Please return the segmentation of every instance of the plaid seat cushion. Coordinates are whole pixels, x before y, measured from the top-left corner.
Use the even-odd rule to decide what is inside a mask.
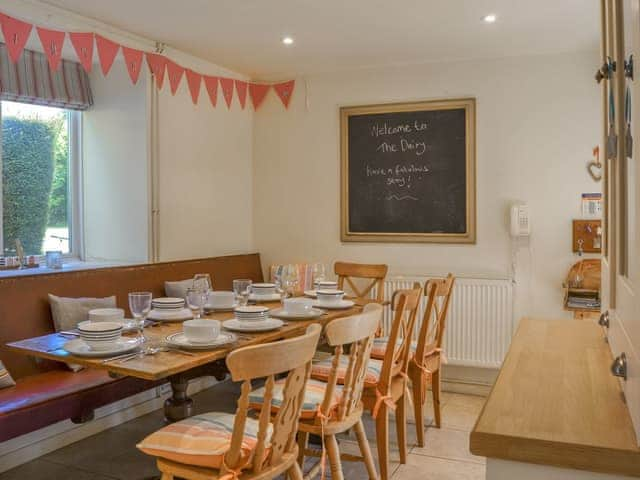
[[[15,386],[15,382],[8,371],[6,369],[1,361],[0,362],[0,389],[12,386]]]
[[[313,419],[317,414],[318,408],[324,400],[327,384],[326,382],[313,379],[309,379],[306,386],[304,399],[301,414],[301,418],[306,419]],[[283,388],[287,379],[280,379],[275,382],[271,404],[272,413],[276,413],[282,404],[283,396]],[[264,404],[265,386],[251,392],[249,397],[250,407],[255,410],[260,410]],[[335,389],[329,410],[330,415],[339,405],[342,393],[342,389],[338,384]]]
[[[374,339],[371,354],[371,358],[383,360],[387,350],[388,341],[388,337],[379,337]],[[417,347],[417,342],[412,342],[411,348],[414,353]],[[402,339],[397,340],[397,344],[402,344]]]
[[[378,382],[382,367],[382,361],[377,359],[371,359],[369,360],[364,382],[366,387],[375,387]],[[333,359],[333,356],[325,360],[313,364],[311,374],[312,379],[327,381],[331,371]],[[343,383],[349,361],[349,357],[343,355],[340,360],[340,363],[338,369],[338,383]]]
[[[169,425],[148,436],[137,445],[138,449],[150,455],[163,458],[185,464],[219,469],[222,465],[224,455],[229,450],[232,436],[235,415],[221,412],[211,412],[186,419]],[[258,430],[258,421],[247,417],[245,428],[244,437],[241,449],[243,460],[239,463],[246,464],[256,446]],[[270,426],[267,436],[267,447],[272,433]]]

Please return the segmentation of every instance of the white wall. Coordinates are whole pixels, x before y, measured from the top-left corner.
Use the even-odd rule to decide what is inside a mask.
[[[84,223],[86,257],[90,260],[105,260],[121,262],[146,262],[148,258],[148,217],[149,213],[148,184],[146,88],[146,76],[142,74],[136,86],[132,85],[123,63],[116,61],[106,79],[96,64],[90,76],[94,105],[83,114]]]
[[[246,109],[242,111],[235,96],[230,111],[226,106],[220,90],[216,109],[212,107],[203,83],[198,106],[193,104],[184,78],[174,98],[166,84],[160,92],[158,100],[159,176],[160,207],[159,240],[160,260],[168,260],[245,253],[252,250],[252,128],[253,114],[247,97]]]
[[[585,167],[593,146],[600,142],[600,91],[591,74],[598,62],[598,52],[592,53],[410,66],[315,75],[298,81],[289,111],[285,111],[275,95],[270,94],[254,119],[254,218],[255,244],[266,266],[276,262],[321,261],[331,265],[336,259],[390,264],[391,273],[424,274],[452,271],[458,274],[510,275],[511,268],[511,240],[508,233],[507,208],[514,199],[529,203],[533,233],[530,239],[532,269],[527,245],[519,248],[517,279],[519,283],[518,317],[525,313],[548,316],[563,316],[561,284],[571,261],[571,219],[579,217],[580,193],[598,191],[600,186],[589,179]],[[339,106],[453,97],[472,96],[477,98],[477,245],[397,244],[360,244],[340,242]],[[308,87],[305,98],[305,79]]]

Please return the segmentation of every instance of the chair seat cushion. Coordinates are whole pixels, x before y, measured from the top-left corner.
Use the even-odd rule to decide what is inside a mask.
[[[224,456],[230,447],[235,419],[235,415],[221,412],[212,412],[195,416],[169,425],[148,436],[137,445],[138,449],[150,455],[163,458],[185,464],[218,469],[222,467]],[[240,464],[248,464],[251,456],[256,446],[259,425],[256,419],[247,418],[241,450],[242,459]],[[269,448],[272,432],[272,427],[270,423],[265,445]],[[266,448],[265,455],[269,454]]]
[[[367,371],[365,375],[364,383],[365,387],[375,387],[378,382],[382,368],[382,360],[374,359],[373,358],[368,361]],[[325,360],[313,364],[311,374],[312,379],[327,381],[331,371],[334,356],[333,356]],[[337,372],[338,378],[338,383],[343,383],[348,366],[349,360],[348,356],[342,355]]]
[[[389,341],[388,337],[377,337],[379,338],[374,338],[374,340],[371,352],[371,358],[383,360],[387,350],[388,341]],[[417,347],[417,342],[412,342],[411,347],[413,353]],[[402,343],[402,339],[398,339],[396,344],[400,345]]]
[[[304,399],[301,412],[301,418],[306,419],[311,419],[315,418],[318,412],[318,408],[324,400],[326,389],[328,384],[324,381],[313,379],[309,379],[306,386]],[[283,400],[283,390],[286,380],[285,378],[275,381],[272,395],[271,410],[275,414],[279,409]],[[264,398],[266,387],[261,387],[251,392],[249,398],[250,404],[250,408],[257,410],[261,409],[264,402]],[[338,408],[342,393],[342,386],[336,385],[330,407],[328,413],[331,414]]]

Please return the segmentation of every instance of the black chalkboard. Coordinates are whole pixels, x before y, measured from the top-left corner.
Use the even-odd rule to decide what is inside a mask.
[[[342,109],[343,215],[343,241],[474,241],[475,202],[469,196],[474,194],[473,145],[473,100],[427,102],[379,107],[350,107]]]

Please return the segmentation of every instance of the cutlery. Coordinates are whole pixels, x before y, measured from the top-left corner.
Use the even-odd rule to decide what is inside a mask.
[[[123,354],[116,356],[108,358],[102,360],[101,363],[107,363],[112,361],[121,360],[128,357],[132,357],[137,355],[141,352],[133,352],[131,353]]]
[[[158,347],[148,347],[141,351],[136,353],[136,355],[118,360],[121,364],[139,357],[151,356],[161,352],[169,352],[180,353],[189,356],[195,356],[195,354],[177,349],[165,346]]]
[[[81,335],[77,332],[71,331],[59,331],[58,334],[64,336],[75,336],[73,337],[80,336]]]

